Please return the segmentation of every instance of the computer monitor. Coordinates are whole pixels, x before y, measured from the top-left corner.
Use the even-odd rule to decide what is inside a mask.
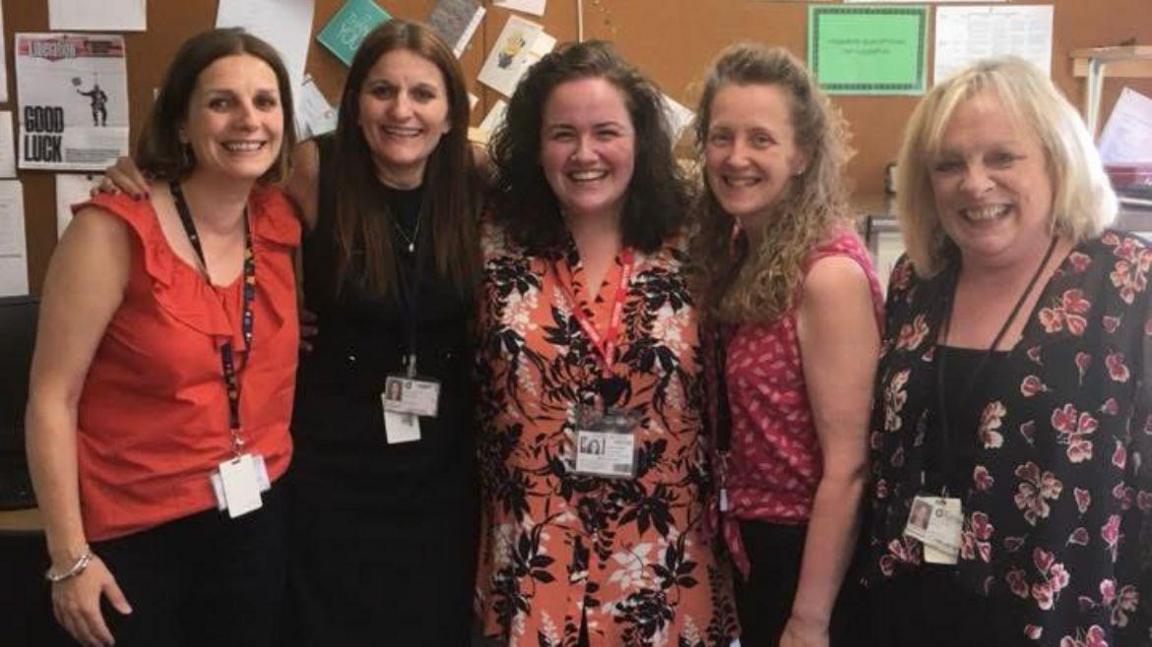
[[[24,439],[24,415],[28,392],[29,372],[37,325],[38,301],[33,297],[2,297],[0,301],[0,509],[27,507],[35,504],[29,485]]]

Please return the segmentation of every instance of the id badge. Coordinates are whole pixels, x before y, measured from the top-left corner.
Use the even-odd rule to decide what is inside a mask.
[[[417,416],[436,417],[438,410],[438,403],[440,391],[440,382],[433,380],[428,380],[398,375],[391,375],[386,378],[385,388],[380,398],[385,412],[412,414]]]
[[[603,411],[582,406],[577,413],[574,452],[573,471],[578,474],[614,478],[634,478],[636,474],[636,443],[633,416],[618,410]]]
[[[961,540],[963,517],[960,499],[951,497],[916,496],[913,501],[904,534],[920,541],[924,547],[924,562],[929,563],[952,565],[957,563]]]
[[[258,460],[250,454],[244,454],[221,462],[212,476],[212,480],[217,499],[218,508],[227,510],[231,518],[236,518],[262,507],[262,490],[261,473],[265,482],[267,478],[262,457]]]

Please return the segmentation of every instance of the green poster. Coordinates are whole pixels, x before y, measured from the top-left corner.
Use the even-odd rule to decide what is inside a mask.
[[[365,36],[375,27],[391,18],[387,12],[371,0],[348,0],[345,4],[328,22],[322,31],[318,34],[317,39],[346,64],[350,65],[355,53]]]
[[[834,94],[923,94],[926,83],[927,10],[922,6],[810,6],[808,17],[808,64],[825,91]]]

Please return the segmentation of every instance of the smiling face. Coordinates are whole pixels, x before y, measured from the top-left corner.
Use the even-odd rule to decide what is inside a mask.
[[[358,122],[371,153],[378,178],[387,185],[397,188],[414,188],[422,183],[426,164],[444,134],[450,130],[448,97],[443,75],[433,62],[407,49],[396,49],[381,55],[366,76],[360,90]]]
[[[756,84],[741,85],[729,84],[719,88],[712,101],[710,119],[704,148],[706,178],[710,189],[723,209],[734,217],[744,229],[756,231],[764,225],[778,199],[784,194],[794,176],[803,170],[807,156],[796,146],[791,116],[791,98],[787,91],[778,85]]]
[[[965,263],[1001,267],[1017,263],[1035,263],[1049,242],[1052,217],[1053,187],[1047,167],[1046,156],[1036,136],[1009,115],[996,95],[985,90],[965,100],[956,107],[941,137],[939,153],[929,161],[929,171],[938,215],[944,231],[962,252]]]
[[[594,77],[564,82],[553,88],[544,105],[540,137],[541,142],[540,161],[545,176],[566,218],[586,217],[620,219],[635,164],[635,136],[632,121],[622,93],[606,79]]]
[[[284,120],[276,75],[270,66],[259,58],[245,53],[218,58],[198,75],[196,85],[189,99],[185,121],[180,130],[181,142],[189,145],[196,161],[193,173],[211,173],[239,179],[256,180],[277,162],[284,131]]]

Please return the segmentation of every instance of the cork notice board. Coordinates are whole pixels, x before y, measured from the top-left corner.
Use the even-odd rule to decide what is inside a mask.
[[[806,49],[808,3],[750,0],[549,0],[545,17],[516,14],[544,25],[546,31],[563,42],[578,38],[577,6],[583,7],[584,37],[614,40],[621,52],[678,101],[692,108],[698,98],[699,80],[717,50],[736,40],[754,40],[785,46],[802,57]],[[1066,55],[1072,49],[1122,44],[1126,41],[1152,45],[1152,20],[1148,16],[1148,0],[1051,0],[1054,10],[1053,78],[1076,106],[1082,105],[1084,81],[1073,77],[1073,63]],[[147,32],[125,33],[132,135],[134,139],[148,111],[153,92],[175,50],[187,36],[214,26],[217,0],[149,0]],[[860,197],[881,193],[883,168],[895,156],[902,129],[918,98],[914,96],[864,96],[838,95],[833,98],[849,122],[857,153],[848,170]],[[39,292],[47,262],[56,240],[54,173],[22,171],[29,259],[29,281],[33,293]],[[499,96],[474,80],[510,12],[493,6],[491,0],[482,0],[489,11],[460,60],[472,92],[481,98],[471,121],[476,126]],[[15,31],[48,31],[47,0],[2,0],[10,101],[0,109],[17,111],[12,49]],[[313,39],[306,67],[330,102],[337,99],[346,73],[343,63]],[[396,18],[424,19],[435,5],[435,0],[375,0]],[[1152,79],[1110,80],[1106,83],[1101,113],[1106,116],[1121,88],[1128,85],[1145,94],[1152,94]],[[315,0],[314,36],[343,4],[343,0]]]

